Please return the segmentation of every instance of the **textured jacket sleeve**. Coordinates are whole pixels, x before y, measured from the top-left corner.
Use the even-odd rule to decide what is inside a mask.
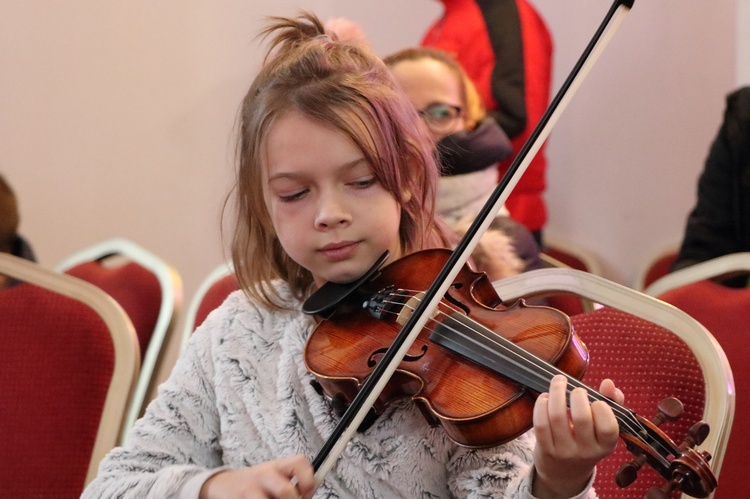
[[[143,418],[139,420],[131,431],[123,447],[115,448],[101,462],[98,475],[89,485],[81,497],[88,498],[116,497],[121,498],[157,498],[176,497],[184,483],[199,472],[222,466],[218,435],[219,427],[214,394],[211,382],[212,375],[210,335],[204,326],[194,334],[184,355],[179,359],[169,380],[160,387],[158,396],[149,406]]]

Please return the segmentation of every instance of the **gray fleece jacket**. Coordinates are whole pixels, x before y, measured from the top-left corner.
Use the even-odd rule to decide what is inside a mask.
[[[82,498],[161,498],[196,495],[199,490],[183,490],[186,483],[194,476],[217,467],[242,468],[285,456],[303,454],[312,460],[338,421],[327,400],[316,392],[302,360],[306,340],[312,328],[312,320],[297,311],[274,312],[249,301],[242,292],[234,292],[191,337],[189,344],[156,398],[131,431],[123,447],[113,449],[101,463],[97,478],[88,486]],[[441,428],[430,428],[411,400],[393,403],[365,433],[357,433],[316,493],[315,498],[529,498],[534,440],[532,431],[507,444],[490,449],[470,450],[458,446],[448,439]],[[301,304],[292,298],[285,284],[278,285],[285,304],[298,311]],[[578,497],[595,497],[590,488]]]

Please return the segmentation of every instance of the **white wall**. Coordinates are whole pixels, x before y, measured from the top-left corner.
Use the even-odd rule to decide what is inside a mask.
[[[680,242],[686,216],[694,202],[695,184],[710,143],[720,123],[725,94],[735,86],[735,2],[705,2],[698,0],[661,0],[657,2],[638,0],[548,140],[550,161],[548,198],[551,214],[547,233],[585,247],[603,262],[609,278],[631,285],[640,266],[660,249]],[[607,2],[535,0],[548,21],[556,42],[555,79],[559,83],[581,50],[606,9]]]
[[[218,227],[220,205],[232,179],[232,131],[236,110],[264,53],[255,36],[266,16],[294,14],[302,6],[325,18],[335,15],[349,15],[366,27],[374,44],[388,51],[413,43],[440,9],[427,0],[406,5],[390,0],[351,6],[349,1],[250,1],[230,0],[194,2],[172,1],[107,2],[31,0],[3,4],[0,26],[0,169],[20,197],[22,216],[21,232],[31,241],[42,264],[52,267],[75,250],[115,235],[128,237],[172,262],[182,274],[188,299],[203,277],[224,258]],[[393,11],[404,12],[399,22],[391,22]]]
[[[750,29],[747,28],[750,26],[750,0],[737,0],[736,33],[736,41],[737,53],[736,57],[737,65],[737,78],[736,82],[737,86],[743,86],[750,85]]]
[[[236,110],[263,53],[254,37],[264,16],[292,14],[301,6],[325,18],[342,15],[361,22],[380,55],[417,42],[429,23],[439,15],[440,5],[432,0],[393,1],[253,0],[94,2],[81,0],[5,2],[0,21],[0,169],[16,189],[22,204],[22,232],[30,239],[43,265],[52,266],[77,249],[115,235],[128,237],[172,262],[182,275],[188,299],[200,281],[224,256],[218,229],[219,207],[231,180],[232,128]],[[693,202],[695,181],[722,113],[724,95],[736,84],[736,10],[744,0],[713,2],[702,0],[639,0],[551,135],[548,152],[550,159],[548,200],[551,213],[547,234],[586,248],[604,262],[608,277],[630,285],[638,267],[656,250],[679,240],[687,212]],[[558,86],[610,6],[607,0],[534,0],[551,28],[556,46],[554,86]]]

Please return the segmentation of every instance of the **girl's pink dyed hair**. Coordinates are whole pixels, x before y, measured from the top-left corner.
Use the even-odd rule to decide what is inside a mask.
[[[265,61],[243,101],[239,121],[238,154],[234,200],[235,213],[232,256],[240,284],[248,296],[273,307],[279,306],[270,281],[280,278],[288,282],[295,296],[302,298],[309,292],[312,284],[312,274],[290,258],[277,239],[264,202],[262,182],[266,137],[275,119],[287,112],[294,111],[337,129],[351,139],[362,151],[380,182],[394,197],[402,207],[400,238],[405,253],[428,247],[450,246],[451,232],[435,219],[435,197],[439,173],[432,142],[412,105],[398,87],[386,66],[364,43],[353,41],[341,41],[325,33],[322,23],[312,14],[304,12],[296,18],[274,18],[261,35],[273,37]]]

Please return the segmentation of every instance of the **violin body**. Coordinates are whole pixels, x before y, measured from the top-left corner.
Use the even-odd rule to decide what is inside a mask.
[[[588,364],[588,352],[573,332],[568,316],[550,307],[528,306],[522,300],[506,308],[485,275],[464,267],[452,284],[437,310],[413,344],[379,397],[374,409],[380,414],[392,400],[409,397],[414,400],[430,424],[442,426],[450,438],[460,445],[474,448],[491,447],[511,440],[530,429],[536,392],[438,344],[430,338],[434,330],[456,313],[472,319],[498,335],[576,379],[581,379]],[[437,249],[417,252],[382,268],[379,275],[362,286],[354,297],[336,308],[331,315],[318,324],[308,340],[304,360],[309,371],[313,374],[327,397],[351,402],[401,328],[420,292],[428,287],[450,256],[450,250]],[[367,312],[367,303],[373,295],[384,297],[375,314]]]

